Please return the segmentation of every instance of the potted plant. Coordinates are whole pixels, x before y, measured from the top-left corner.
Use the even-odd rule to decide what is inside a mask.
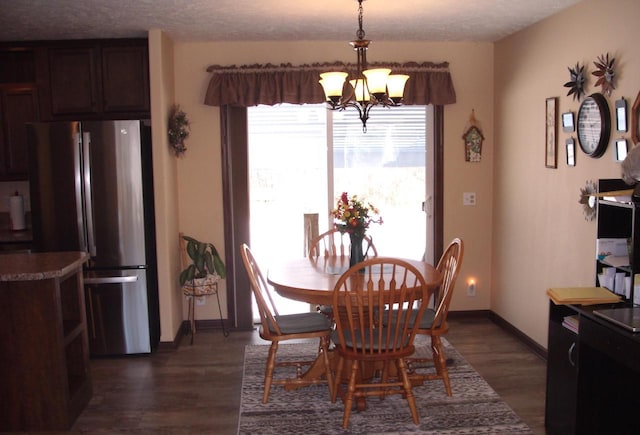
[[[191,264],[181,271],[179,278],[180,284],[186,294],[195,295],[211,294],[215,292],[217,280],[226,278],[226,271],[225,266],[215,246],[211,243],[199,241],[189,236],[183,235],[183,239],[187,242],[185,250],[191,260]]]

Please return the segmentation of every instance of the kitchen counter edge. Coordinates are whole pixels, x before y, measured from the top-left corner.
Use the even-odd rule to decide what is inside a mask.
[[[79,268],[89,259],[89,254],[85,252],[75,251],[71,252],[57,252],[5,254],[0,257],[0,282],[44,280],[61,277],[66,275],[70,272]]]

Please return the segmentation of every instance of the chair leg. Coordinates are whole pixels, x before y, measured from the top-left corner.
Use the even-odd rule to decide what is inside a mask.
[[[323,361],[324,359],[326,377],[331,399],[334,401],[334,382],[331,368],[329,358],[328,350],[330,341],[329,337],[322,337],[320,340],[321,351],[323,354]]]
[[[264,390],[262,403],[266,404],[268,401],[269,394],[273,378],[273,374],[275,367],[276,354],[278,347],[278,341],[273,341],[270,347],[266,365],[264,386]]]
[[[447,396],[452,396],[452,392],[450,382],[448,370],[446,363],[446,357],[443,348],[441,340],[439,336],[431,336],[431,345],[433,353],[433,358],[436,369],[438,374],[442,379],[446,390]]]
[[[340,382],[342,374],[343,364],[344,366],[344,359],[338,355],[338,362],[336,367],[336,371],[334,375],[334,383],[331,400],[334,404],[337,399],[338,392],[340,389]]]
[[[383,384],[387,383],[389,378],[389,361],[384,361],[383,364],[380,381]],[[386,392],[381,395],[381,401],[382,399],[383,401],[386,396]]]
[[[358,361],[354,360],[352,364],[348,387],[344,403],[343,426],[342,424],[343,429],[347,429],[349,422],[351,411],[353,404],[353,400],[355,392],[355,388],[356,380],[358,372]]]
[[[419,416],[416,402],[415,397],[412,391],[412,387],[411,383],[407,374],[405,363],[403,359],[397,359],[397,365],[398,369],[402,382],[405,393],[406,399],[408,403],[412,418],[414,424],[419,424]]]

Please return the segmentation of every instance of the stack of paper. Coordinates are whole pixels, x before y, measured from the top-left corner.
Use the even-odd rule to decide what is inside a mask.
[[[578,315],[570,315],[572,316],[567,316],[563,318],[563,320],[562,325],[566,328],[576,333],[576,335],[579,331],[579,320]]]
[[[615,294],[603,287],[572,287],[568,288],[551,288],[547,290],[547,294],[553,302],[557,305],[567,304],[586,305],[609,303],[615,303],[620,301],[620,296]]]

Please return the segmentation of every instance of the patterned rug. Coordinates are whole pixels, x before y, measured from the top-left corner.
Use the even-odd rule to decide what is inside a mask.
[[[447,356],[453,393],[452,398],[446,395],[442,381],[428,381],[422,386],[413,388],[420,414],[420,425],[414,425],[405,399],[400,395],[387,396],[382,402],[379,398],[368,398],[366,411],[360,412],[353,409],[348,431],[342,431],[343,402],[339,399],[335,404],[331,403],[327,385],[315,385],[287,392],[280,386],[272,387],[268,404],[262,404],[264,374],[268,345],[247,345],[245,349],[245,360],[238,434],[275,434],[279,435],[296,434],[403,434],[413,433],[436,434],[533,434],[515,413],[446,340],[445,351]],[[317,351],[317,344],[281,344],[277,355],[278,361],[307,359]],[[275,377],[292,377],[291,368],[278,368]],[[420,354],[427,354],[429,346],[419,345]]]

